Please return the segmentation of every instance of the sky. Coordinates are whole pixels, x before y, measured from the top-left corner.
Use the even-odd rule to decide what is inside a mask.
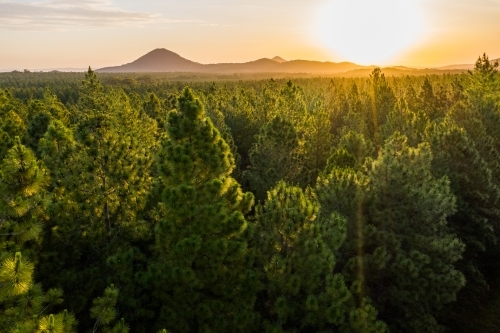
[[[254,0],[250,1],[228,0],[48,0],[0,0],[0,70],[101,67],[118,65],[130,62],[156,48],[166,48],[188,59],[202,63],[245,62],[267,57],[280,56],[287,60],[300,59],[337,62],[350,61],[365,65],[431,67],[472,63],[484,52],[495,59],[500,57],[500,0]]]

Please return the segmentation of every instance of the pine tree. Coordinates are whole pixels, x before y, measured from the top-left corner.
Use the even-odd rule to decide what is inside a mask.
[[[372,142],[366,138],[361,134],[353,131],[349,131],[340,138],[337,147],[338,150],[343,150],[354,157],[354,159],[352,167],[356,170],[361,170],[361,168],[364,164],[366,159],[373,156],[374,148]],[[335,165],[334,159],[330,156],[327,166],[333,164]],[[328,170],[328,166],[326,169]]]
[[[437,98],[434,93],[434,89],[428,77],[426,77],[422,86],[418,97],[419,101],[419,106],[420,110],[424,111],[427,116],[431,119],[434,119],[438,115],[440,110],[437,109]]]
[[[387,115],[392,111],[396,104],[396,99],[393,91],[380,68],[375,68],[370,75],[371,91],[371,97],[372,101],[371,106],[371,121],[369,124],[369,131],[371,138],[373,138],[378,147],[381,143],[379,133],[379,127],[385,123]]]
[[[449,181],[446,177],[435,179],[431,173],[432,154],[428,144],[421,144],[416,148],[411,148],[407,145],[405,137],[396,132],[385,144],[377,159],[369,164],[366,187],[362,187],[361,191],[365,192],[363,218],[362,237],[356,240],[361,246],[358,252],[362,259],[362,265],[356,260],[352,260],[351,270],[354,277],[358,275],[362,266],[366,291],[380,312],[380,318],[389,324],[391,330],[412,332],[439,331],[440,327],[436,320],[436,314],[444,305],[454,301],[457,293],[465,284],[464,275],[453,266],[461,259],[464,248],[463,244],[450,230],[447,224],[447,217],[455,213],[455,198],[451,192]]]
[[[258,133],[263,124],[262,118],[266,116],[259,115],[243,91],[235,91],[231,97],[228,97],[229,101],[223,106],[221,106],[221,111],[224,115],[225,122],[230,129],[234,143],[237,148],[238,153],[241,157],[241,165],[243,170],[250,164],[249,153],[250,150],[255,141],[255,137]],[[262,113],[267,114],[267,110],[263,110]]]
[[[404,103],[401,103],[388,113],[386,123],[380,127],[381,132],[381,136],[384,140],[389,138],[393,133],[398,132],[406,136],[410,146],[415,147],[424,140],[425,131],[430,121],[427,111],[422,111],[414,112],[410,111]],[[434,115],[430,112],[432,117]]]
[[[63,124],[68,125],[70,124],[70,113],[64,105],[52,91],[47,87],[44,92],[43,99],[44,106],[46,111],[50,114],[52,118],[56,119],[62,122]]]
[[[54,199],[50,206],[51,220],[46,232],[46,240],[43,245],[44,253],[43,262],[38,273],[44,283],[50,286],[61,286],[74,296],[69,301],[70,308],[82,319],[82,327],[89,327],[91,320],[85,316],[91,300],[107,285],[114,283],[123,291],[121,299],[129,317],[143,316],[145,312],[135,311],[134,307],[142,307],[143,296],[137,295],[143,286],[131,283],[137,273],[133,268],[144,267],[146,259],[142,254],[142,242],[151,241],[152,229],[150,222],[144,220],[141,214],[152,186],[150,173],[155,147],[156,123],[138,109],[132,108],[124,91],[114,90],[104,93],[104,89],[93,72],[89,70],[80,92],[78,121],[74,132],[56,120],[51,123],[46,134],[40,143],[41,154],[51,173]],[[54,276],[54,270],[62,273]]]
[[[365,171],[353,169],[350,165],[337,165],[320,176],[316,188],[321,206],[321,214],[329,214],[335,210],[347,217],[347,240],[341,249],[338,263],[346,277],[346,281],[358,281],[362,289],[361,293],[373,301],[381,319],[387,323],[391,330],[410,332],[439,332],[442,328],[435,319],[442,308],[456,299],[456,295],[465,283],[465,279],[455,266],[461,258],[464,247],[447,224],[447,220],[455,211],[455,200],[446,177],[434,178],[431,173],[432,154],[428,145],[424,143],[415,148],[409,148],[405,137],[396,132],[385,144],[376,160],[367,160]]]
[[[493,159],[497,159],[498,153],[500,150],[500,135],[498,129],[500,125],[500,72],[497,70],[499,65],[497,61],[493,62],[489,61],[488,57],[485,54],[477,60],[473,73],[469,72],[468,80],[466,82],[466,95],[468,100],[467,109],[468,113],[473,113],[475,118],[479,119],[481,124],[476,128],[463,127],[473,136],[480,134],[479,140],[485,140],[484,134],[492,138],[491,143],[495,151],[490,153]],[[500,173],[497,172],[496,168],[492,167],[495,177],[500,180]],[[486,132],[479,134],[478,130]]]
[[[256,220],[258,224],[257,242],[259,251],[258,262],[264,271],[265,297],[263,301],[268,309],[268,320],[266,325],[269,332],[291,332],[304,330],[313,331],[330,331],[334,329],[343,332],[385,332],[385,324],[376,320],[376,311],[369,305],[364,305],[357,310],[354,298],[342,275],[334,273],[339,248],[345,239],[345,219],[336,213],[326,216],[322,220],[318,219],[319,204],[311,194],[305,194],[299,187],[290,187],[280,181],[268,194],[268,198],[264,205],[259,204],[256,210]]]
[[[498,61],[493,62],[489,60],[488,55],[484,54],[480,57],[479,57],[476,63],[473,71],[469,71],[469,74],[466,89],[466,94],[472,105],[478,108],[479,112],[483,112],[493,108],[494,109],[498,107],[496,104],[500,102],[500,98],[498,94],[500,91],[500,74],[498,70]]]
[[[223,108],[222,101],[212,94],[208,96],[205,106],[205,110],[206,114],[220,133],[225,142],[228,144],[231,150],[231,153],[235,160],[235,168],[233,171],[232,176],[236,179],[241,178],[241,157],[236,146],[229,127],[225,121],[225,117],[221,110]]]
[[[45,133],[51,120],[51,114],[45,110],[45,105],[41,101],[35,100],[30,103],[28,110],[29,113],[26,133],[23,140],[26,145],[36,153],[38,152],[38,143],[40,139]]]
[[[243,177],[249,184],[250,188],[259,200],[264,200],[267,191],[275,185],[279,180],[283,180],[293,184],[298,184],[303,185],[302,179],[303,173],[303,165],[300,154],[301,150],[298,135],[292,123],[288,120],[281,117],[276,117],[269,123],[263,126],[257,138],[257,142],[253,145],[250,154],[251,168],[243,173]]]
[[[167,110],[165,110],[160,99],[154,93],[150,93],[148,98],[143,104],[143,109],[146,114],[152,119],[156,120],[158,129],[158,132],[163,132],[165,125],[165,121],[167,114]]]
[[[303,154],[305,159],[304,163],[307,170],[307,183],[314,183],[320,171],[322,171],[326,165],[333,142],[333,135],[331,131],[330,113],[327,108],[325,99],[318,95],[313,101],[309,111],[305,117],[303,122],[306,129],[304,135],[304,150]]]
[[[343,104],[340,108],[341,109],[336,117],[340,127],[338,131],[340,136],[344,136],[347,132],[352,131],[370,138],[369,130],[373,121],[371,115],[367,114],[365,110],[370,107],[367,103],[368,96],[367,96],[359,91],[358,85],[353,84],[342,100]]]
[[[46,208],[49,202],[49,197],[44,189],[48,185],[49,179],[48,172],[41,163],[37,161],[32,151],[21,144],[19,137],[16,137],[14,146],[8,152],[1,166],[0,173],[1,180],[0,185],[0,208],[2,223],[0,227],[2,236],[2,250],[10,252],[16,252],[22,249],[27,250],[40,242],[40,233],[42,229],[42,223],[47,220]],[[32,243],[29,247],[26,242]]]
[[[298,128],[298,132],[302,134],[303,129],[300,125],[303,117],[307,110],[304,95],[302,88],[296,85],[289,79],[286,84],[282,87],[277,104],[282,111],[282,115],[286,117],[292,124]]]
[[[461,102],[456,104],[453,108],[449,110],[446,117],[459,126],[465,129],[467,133],[471,138],[482,157],[488,164],[488,168],[491,170],[494,181],[497,185],[500,184],[500,137],[495,138],[498,134],[493,132],[494,120],[490,123],[484,118],[484,114],[479,111],[477,107],[468,103]]]
[[[473,312],[478,308],[489,289],[487,277],[495,274],[490,267],[490,255],[496,252],[499,232],[500,211],[497,207],[500,199],[500,188],[495,182],[487,163],[482,157],[475,145],[465,130],[449,119],[428,129],[429,140],[435,158],[432,163],[433,172],[438,178],[447,174],[451,182],[451,187],[457,199],[457,212],[448,217],[448,223],[452,231],[457,234],[466,246],[463,259],[457,262],[457,266],[467,279],[467,284],[459,295],[459,301],[451,306],[445,313],[445,318],[451,327],[457,330],[466,323],[469,314]]]
[[[20,117],[18,113],[13,110],[11,110],[1,115],[0,122],[0,161],[4,158],[7,152],[10,148],[14,146],[15,141],[15,137],[24,137],[26,130],[26,124],[24,120]]]
[[[42,332],[47,327],[56,332],[72,332],[75,323],[74,318],[66,313],[67,322],[60,320],[64,315],[46,315],[48,309],[62,302],[62,291],[58,289],[52,289],[45,293],[39,284],[34,283],[33,276],[35,265],[38,261],[41,238],[42,225],[47,219],[46,208],[50,199],[44,190],[48,183],[48,173],[43,164],[36,160],[33,152],[21,144],[19,137],[16,136],[14,145],[7,153],[6,157],[0,166],[0,208],[2,223],[0,229],[0,310],[2,314],[0,318],[0,330],[5,331],[32,332]]]
[[[90,310],[91,316],[95,321],[92,332],[117,333],[129,333],[129,328],[125,323],[123,318],[116,323],[117,312],[116,307],[119,291],[114,285],[112,285],[106,288],[102,297],[98,297],[93,300],[93,305]]]
[[[178,109],[170,112],[167,123],[167,134],[158,157],[158,165],[163,196],[160,206],[163,216],[155,228],[158,256],[150,270],[153,272],[150,283],[153,287],[153,295],[161,302],[160,327],[167,327],[177,332],[189,332],[193,331],[208,332],[214,331],[221,332],[248,331],[255,325],[253,309],[255,294],[255,279],[245,237],[248,224],[243,214],[249,211],[253,203],[253,195],[242,192],[239,185],[230,175],[234,167],[234,161],[229,148],[211,122],[205,116],[203,106],[187,87],[178,99]]]
[[[105,108],[106,102],[104,91],[104,88],[101,83],[94,71],[89,67],[85,74],[85,78],[82,82],[79,91],[79,99],[78,101],[79,109],[85,113],[90,112],[95,113],[104,111],[103,108]]]

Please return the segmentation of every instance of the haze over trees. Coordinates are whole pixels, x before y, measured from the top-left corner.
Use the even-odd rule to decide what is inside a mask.
[[[54,73],[0,73],[0,331],[5,332],[349,332],[499,332],[500,320],[496,312],[500,303],[500,209],[500,76],[497,63],[482,55],[471,72],[458,75],[389,77],[376,67],[367,78],[276,79],[214,82],[199,80],[187,83],[161,79],[153,75],[132,76],[96,74],[89,68],[85,75]]]

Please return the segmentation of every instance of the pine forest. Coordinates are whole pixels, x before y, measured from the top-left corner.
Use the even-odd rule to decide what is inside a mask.
[[[80,73],[9,72],[0,74],[0,332],[13,333],[129,332],[188,333],[262,332],[271,333],[377,333],[500,332],[500,83],[499,64],[484,55],[478,58],[474,69],[460,74],[389,76],[377,67],[366,77],[258,77],[213,79],[187,74],[182,80],[159,74]]]

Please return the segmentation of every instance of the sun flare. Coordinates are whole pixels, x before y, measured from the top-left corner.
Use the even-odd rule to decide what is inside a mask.
[[[325,46],[337,56],[347,61],[351,61],[366,65],[387,63],[414,44],[422,34],[423,28],[423,19],[417,0],[330,0],[320,7],[316,18],[314,34],[321,44]]]

